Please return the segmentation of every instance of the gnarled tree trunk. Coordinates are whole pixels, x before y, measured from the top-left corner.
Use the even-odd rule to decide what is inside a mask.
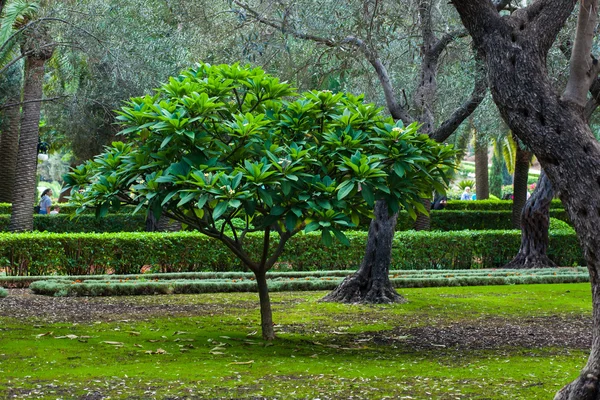
[[[581,2],[570,65],[570,77],[564,92],[560,98],[547,74],[546,59],[549,49],[575,6],[577,0],[539,0],[505,18],[499,16],[491,2],[479,0],[453,0],[454,4],[465,26],[470,32],[476,47],[486,61],[493,98],[503,118],[512,130],[535,154],[562,201],[576,230],[588,268],[592,289],[593,310],[592,347],[587,363],[577,378],[557,393],[555,400],[599,400],[600,396],[600,235],[598,228],[600,224],[600,145],[590,130],[584,112],[588,103],[587,94],[600,69],[597,61],[589,62],[597,19],[597,0]]]
[[[513,197],[512,216],[511,220],[513,228],[517,229],[521,228],[521,214],[527,200],[527,187],[529,167],[532,157],[532,153],[522,149],[519,143],[517,143],[516,157],[514,170],[513,189]]]
[[[542,170],[536,189],[530,198],[526,203],[521,216],[521,227],[522,231],[521,240],[521,246],[517,255],[504,268],[524,269],[529,268],[549,268],[556,267],[556,264],[547,257],[549,221],[549,211],[551,202],[554,196],[554,191],[551,183],[544,172]]]
[[[389,215],[388,208],[384,201],[377,201],[375,207],[375,216],[370,225],[365,255],[358,271],[344,280],[336,289],[323,298],[323,301],[350,303],[392,303],[406,301],[394,289],[389,279],[389,268],[391,261],[391,251],[397,217],[397,214]]]
[[[489,199],[489,182],[488,159],[488,141],[477,132],[475,135],[475,171],[476,183],[475,187],[476,191],[476,199],[480,200]]]

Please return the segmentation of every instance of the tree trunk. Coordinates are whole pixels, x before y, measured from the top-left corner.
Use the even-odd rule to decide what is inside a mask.
[[[513,189],[512,223],[513,228],[517,229],[521,228],[521,215],[524,206],[527,200],[527,187],[529,167],[532,156],[531,152],[522,149],[519,143],[517,143],[516,158],[514,170]]]
[[[398,303],[405,302],[404,298],[397,293],[389,280],[389,268],[391,261],[391,251],[397,215],[389,215],[387,205],[382,201],[377,201],[375,207],[375,218],[371,221],[365,255],[358,271],[344,280],[337,288],[321,300],[326,301],[348,303]]]
[[[486,60],[492,95],[500,113],[511,129],[535,154],[562,201],[576,230],[588,268],[592,289],[593,320],[592,331],[592,347],[588,361],[578,378],[557,393],[555,400],[600,400],[600,233],[597,228],[600,224],[600,144],[593,135],[584,114],[589,87],[598,74],[598,62],[589,62],[597,18],[597,0],[581,2],[576,37],[573,48],[569,81],[563,95],[559,98],[547,74],[546,59],[549,49],[575,6],[577,0],[539,0],[507,17],[500,17],[491,3],[479,0],[453,0],[454,4],[480,53]]]
[[[266,273],[262,267],[260,270],[254,271],[255,276],[258,288],[260,304],[262,336],[264,340],[270,341],[275,339],[275,334],[273,326],[272,312],[268,287],[266,277]]]
[[[4,109],[0,141],[0,203],[8,203],[12,202],[13,196],[13,188],[15,177],[15,171],[19,146],[20,116],[20,108],[17,106]],[[16,103],[20,102],[20,96],[7,100],[8,103]]]
[[[489,198],[489,185],[488,162],[488,142],[478,133],[475,134],[475,171],[476,183],[475,187],[476,191],[476,200],[484,200]]]
[[[430,215],[427,215],[417,212],[417,217],[413,226],[415,230],[420,231],[429,230],[431,225]],[[422,203],[425,208],[428,212],[431,210],[432,203],[430,199],[426,199],[422,199]]]
[[[45,58],[28,57],[25,62],[25,84],[23,94],[24,103],[22,109],[21,131],[19,141],[16,169],[18,173],[15,177],[13,188],[12,211],[9,230],[15,232],[33,230],[33,210],[36,193],[37,147],[39,139],[39,126],[41,106],[41,102],[31,100],[38,100],[42,98]]]
[[[549,211],[554,192],[552,185],[544,172],[541,173],[538,184],[533,194],[526,203],[521,216],[522,240],[520,250],[513,260],[503,267],[506,268],[523,269],[532,268],[552,268],[556,267],[555,263],[547,257],[549,221]]]

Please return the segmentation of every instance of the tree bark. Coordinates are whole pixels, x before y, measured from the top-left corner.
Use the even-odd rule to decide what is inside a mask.
[[[513,228],[517,229],[521,228],[521,215],[527,199],[528,190],[527,189],[529,166],[532,158],[532,153],[522,149],[519,143],[517,143],[516,156],[514,171],[513,186],[513,198],[512,215],[511,219]]]
[[[13,188],[15,177],[15,171],[19,146],[20,116],[20,111],[19,107],[10,107],[3,111],[2,132],[0,139],[0,203],[8,203],[12,202],[13,196]],[[20,101],[20,97],[8,99],[9,102],[16,101]]]
[[[521,217],[522,240],[520,250],[513,260],[502,268],[518,269],[537,268],[552,268],[557,267],[555,263],[549,259],[546,253],[548,248],[549,212],[551,202],[554,196],[554,191],[551,183],[543,171],[538,181],[537,187],[523,209]]]
[[[600,399],[600,234],[597,229],[600,224],[600,145],[591,132],[584,114],[588,89],[598,73],[598,62],[590,62],[591,40],[597,17],[597,0],[581,2],[569,80],[580,80],[569,85],[562,97],[558,97],[547,74],[546,59],[549,49],[575,6],[577,0],[540,0],[506,18],[500,17],[491,2],[478,0],[453,0],[454,4],[465,26],[471,34],[475,45],[486,61],[492,96],[503,118],[515,134],[533,151],[563,203],[576,230],[588,268],[592,288],[593,312],[592,347],[588,361],[578,378],[557,393],[555,400]],[[572,72],[579,67],[585,71]],[[581,80],[590,82],[582,86]],[[588,42],[578,44],[579,40]]]
[[[489,199],[489,183],[488,160],[488,145],[487,140],[477,133],[475,135],[475,171],[476,183],[475,187],[476,191],[476,199],[480,200]]]
[[[41,102],[30,102],[24,104],[22,108],[21,133],[20,132],[16,169],[19,173],[15,175],[13,186],[12,210],[9,228],[10,232],[33,231],[33,210],[36,193],[37,147],[39,139],[39,126],[41,106]],[[24,101],[42,98],[45,58],[28,57],[25,62],[25,84],[23,94]]]
[[[391,261],[391,251],[397,217],[397,214],[389,215],[388,208],[385,202],[377,201],[375,207],[375,215],[370,225],[365,255],[358,271],[344,280],[337,288],[322,299],[324,301],[348,303],[402,303],[406,300],[396,292],[389,279],[389,268]]]
[[[254,272],[258,288],[260,305],[262,336],[264,340],[271,341],[275,339],[275,334],[273,326],[272,312],[268,287],[266,277],[266,271],[262,268]]]

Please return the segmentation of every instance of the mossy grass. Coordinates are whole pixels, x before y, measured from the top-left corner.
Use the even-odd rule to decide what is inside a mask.
[[[0,397],[29,396],[41,398],[77,398],[85,396],[120,398],[234,398],[247,399],[261,397],[284,399],[301,398],[384,398],[455,398],[534,399],[551,398],[559,388],[577,376],[587,357],[587,351],[579,348],[498,348],[475,350],[451,348],[412,349],[397,341],[393,345],[362,340],[360,336],[374,330],[384,335],[396,326],[444,326],[451,323],[484,323],[490,317],[513,323],[542,316],[587,317],[591,310],[588,284],[539,285],[406,289],[400,291],[410,302],[401,305],[369,306],[322,303],[318,301],[326,292],[292,293],[273,293],[273,305],[276,316],[278,339],[267,345],[254,332],[259,316],[254,293],[151,297],[138,297],[130,304],[145,305],[168,301],[201,309],[207,305],[215,305],[210,311],[177,316],[147,315],[143,318],[133,318],[129,313],[108,315],[104,318],[76,323],[49,323],[40,318],[0,317],[2,336],[0,343]],[[127,297],[97,301],[131,301]]]

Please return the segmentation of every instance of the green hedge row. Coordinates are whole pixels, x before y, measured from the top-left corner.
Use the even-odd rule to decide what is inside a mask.
[[[0,298],[2,298],[7,297],[8,293],[8,291],[6,289],[2,288],[0,288]]]
[[[97,218],[91,214],[85,214],[74,217],[63,213],[55,215],[34,215],[34,230],[61,233],[96,232],[139,232],[145,230],[145,217],[144,213],[130,214],[110,214],[102,218]],[[10,223],[10,215],[5,214],[0,216],[0,231],[7,231]]]
[[[59,207],[62,214],[75,214],[77,207],[73,205],[66,203],[54,203],[51,208]],[[0,214],[11,214],[12,209],[12,205],[9,203],[0,203]],[[121,206],[117,212],[118,213],[132,214],[135,209],[136,208],[132,206]],[[93,214],[94,210],[90,209],[85,211],[85,213]]]
[[[454,200],[449,200],[446,206],[446,210],[512,210],[513,200],[478,200],[474,201]],[[560,199],[553,199],[550,208],[553,209],[564,209]]]
[[[161,272],[210,271],[238,271],[244,269],[238,260],[220,242],[195,232],[180,232],[169,234],[162,233],[68,234],[44,233],[0,234],[0,267],[4,267],[9,275],[74,275],[101,274],[111,271],[117,274],[138,274],[142,267],[148,265]],[[392,269],[445,269],[496,268],[501,267],[515,255],[520,245],[520,231],[507,231],[410,232],[396,232],[392,253]],[[351,244],[347,246],[337,243],[330,248],[323,246],[317,233],[295,235],[288,243],[276,268],[299,271],[318,270],[352,269],[358,266],[364,254],[367,232],[346,232]],[[550,232],[549,256],[560,266],[583,265],[582,255],[575,235],[572,230],[556,230]],[[249,234],[246,239],[247,252],[258,254],[262,242],[261,235]]]
[[[251,277],[242,277],[235,279],[215,278],[158,280],[117,280],[113,279],[77,281],[60,279],[45,280],[33,282],[30,287],[35,294],[59,296],[99,296],[203,293],[256,291],[256,284]],[[480,270],[480,273],[470,273],[471,271],[446,272],[442,273],[398,274],[390,278],[392,285],[397,288],[424,287],[491,285],[548,283],[572,283],[589,281],[587,270],[580,268],[564,268],[529,271],[499,270]],[[331,274],[326,276],[309,276],[298,278],[269,276],[270,291],[331,290],[340,284],[343,278]]]
[[[501,230],[512,229],[511,217],[513,212],[509,210],[431,210],[431,230],[448,231],[463,230],[467,229],[472,230]],[[414,221],[410,218],[406,212],[400,212],[396,229],[398,231],[403,231],[413,229]],[[555,218],[571,224],[565,209],[551,209],[549,214],[551,218]],[[368,229],[368,225],[361,226],[364,230]]]

